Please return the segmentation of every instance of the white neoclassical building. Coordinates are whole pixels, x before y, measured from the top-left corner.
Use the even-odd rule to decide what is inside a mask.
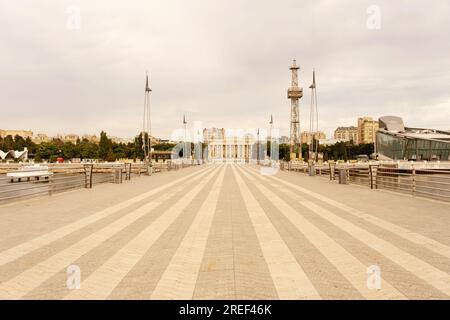
[[[211,128],[213,129],[204,129],[203,134],[204,140],[207,144],[207,157],[210,162],[216,162],[247,163],[251,161],[254,152],[255,142],[253,135],[247,134],[227,136],[225,130],[226,129]]]

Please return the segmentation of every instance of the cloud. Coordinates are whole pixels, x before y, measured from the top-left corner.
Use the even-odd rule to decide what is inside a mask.
[[[106,1],[38,1],[5,1],[0,4],[0,59],[2,63],[0,105],[2,113],[0,127],[26,129],[53,134],[58,132],[95,133],[105,130],[113,136],[131,137],[140,129],[142,121],[143,93],[146,69],[148,70],[153,91],[151,100],[153,132],[160,137],[170,137],[173,130],[181,127],[184,112],[190,122],[201,121],[207,126],[242,128],[267,127],[271,113],[282,134],[288,135],[290,106],[285,94],[290,81],[289,65],[294,57],[300,65],[300,83],[306,92],[300,103],[302,130],[308,126],[311,71],[316,68],[321,129],[330,134],[339,125],[355,125],[357,116],[402,115],[407,125],[450,129],[449,117],[450,45],[448,41],[450,26],[450,4],[444,0],[438,0],[428,3],[421,1],[377,1],[381,14],[381,30],[369,30],[366,25],[368,1],[267,1],[233,0],[227,1],[183,0],[118,2]],[[79,6],[81,13],[81,30],[68,30],[66,8],[71,5]]]

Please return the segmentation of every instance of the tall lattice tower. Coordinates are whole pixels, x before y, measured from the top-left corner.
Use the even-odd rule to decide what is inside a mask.
[[[303,95],[303,89],[298,86],[298,71],[300,68],[296,65],[296,61],[294,58],[293,65],[289,68],[292,72],[291,86],[288,89],[288,97],[291,101],[291,112],[290,135],[290,153],[296,153],[298,152],[301,156],[300,135],[300,126],[299,103],[299,99],[301,99]]]

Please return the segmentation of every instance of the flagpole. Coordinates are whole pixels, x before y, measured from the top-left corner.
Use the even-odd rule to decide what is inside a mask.
[[[149,168],[148,173],[150,175],[152,174],[152,170],[151,147],[151,127],[150,104],[150,92],[152,92],[149,86],[148,73],[146,73],[146,80],[144,106],[144,112],[143,137],[144,161]],[[146,148],[148,144],[148,149]]]
[[[152,175],[152,143],[151,139],[152,135],[151,116],[151,110],[150,97],[150,93],[148,96],[148,121],[149,135],[148,140],[149,138],[149,161],[150,175]]]
[[[145,92],[144,97],[144,106],[143,121],[142,134],[141,132],[142,140],[142,147],[144,155],[144,158],[143,158],[145,165],[147,161],[146,140],[145,134],[146,132],[146,124],[147,114],[146,110],[147,102],[147,95]]]
[[[187,162],[187,129],[187,124],[186,119],[184,114],[183,113],[183,117],[184,133],[184,146],[183,155],[184,161],[182,162]]]
[[[260,162],[259,158],[260,156],[259,152],[260,154],[259,147],[260,149],[259,142],[259,129],[258,127],[257,136],[257,165],[261,164],[260,163]]]
[[[316,120],[316,135],[320,134],[319,133],[318,126],[318,109],[317,96],[317,92],[315,76],[315,70],[313,70],[313,76],[314,90],[315,102]],[[319,140],[316,141],[315,150],[315,160],[317,163],[318,157],[318,152]]]
[[[270,168],[272,166],[273,152],[273,136],[272,138],[273,130],[273,117],[271,114],[270,127],[270,140],[269,138],[270,144],[269,161]]]
[[[311,95],[310,118],[310,135],[309,152],[309,156],[311,156],[311,153],[314,153],[313,162],[317,162],[318,141],[314,141],[318,134],[318,116],[317,99],[316,86],[315,75],[315,71],[313,68],[313,84],[308,88],[312,88]],[[312,159],[307,159],[310,160]]]

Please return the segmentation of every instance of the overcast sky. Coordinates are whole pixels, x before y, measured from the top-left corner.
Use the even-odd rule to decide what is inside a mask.
[[[115,136],[132,137],[141,128],[146,69],[153,89],[151,100],[153,133],[157,136],[169,138],[173,130],[181,127],[184,112],[189,122],[202,121],[204,127],[247,128],[267,127],[271,112],[282,134],[289,134],[290,103],[285,94],[290,82],[290,66],[294,57],[300,66],[299,81],[305,92],[300,104],[301,130],[305,129],[308,123],[312,69],[316,68],[320,128],[330,135],[338,125],[355,125],[358,116],[397,115],[403,117],[406,125],[450,129],[450,2],[446,0],[345,1],[263,0],[200,0],[128,1],[0,0],[0,129],[28,129],[49,134],[64,133],[98,133],[102,129]],[[374,15],[366,13],[369,5],[377,5],[381,11],[380,29],[369,29],[366,21]],[[76,28],[72,6],[80,8],[80,29]]]

